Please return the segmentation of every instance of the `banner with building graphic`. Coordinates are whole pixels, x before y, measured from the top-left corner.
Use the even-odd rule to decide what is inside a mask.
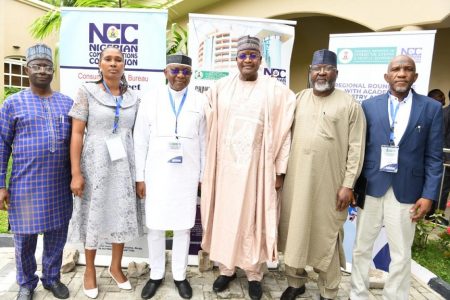
[[[429,80],[431,69],[434,45],[435,34],[436,30],[429,30],[425,31],[413,31],[360,33],[348,34],[330,34],[329,49],[337,53],[338,59],[338,63],[339,75],[336,82],[336,87],[345,91],[351,94],[360,102],[373,96],[384,93],[388,90],[388,85],[384,79],[387,68],[389,62],[394,56],[402,54],[410,56],[414,59],[419,76],[413,87],[416,92],[427,95],[428,91]]]
[[[84,8],[61,8],[62,21],[60,31],[59,53],[60,61],[60,91],[74,98],[80,85],[87,81],[96,81],[99,77],[98,71],[99,53],[107,46],[111,45],[118,48],[123,52],[125,60],[125,74],[130,88],[141,95],[150,89],[153,85],[164,83],[164,76],[162,72],[165,66],[167,10]]]
[[[360,102],[371,97],[388,92],[389,86],[384,79],[390,60],[397,55],[407,55],[413,58],[416,64],[416,69],[419,76],[413,87],[416,92],[427,95],[434,47],[435,30],[429,31],[413,31],[370,33],[338,34],[330,34],[329,49],[337,53],[339,74],[336,83],[336,87],[349,93]],[[373,259],[373,266],[384,271],[388,271],[390,260],[388,243],[384,227],[375,241],[372,255]],[[357,209],[349,208],[349,217],[344,226],[344,249],[347,262],[347,269],[351,270],[352,252],[356,230]]]
[[[62,21],[60,32],[59,52],[60,62],[60,80],[61,92],[75,98],[80,85],[88,81],[95,81],[99,79],[98,66],[100,53],[105,47],[110,46],[118,47],[124,55],[125,63],[125,75],[130,88],[141,95],[148,91],[155,85],[164,84],[165,77],[162,71],[165,67],[167,10],[131,9],[74,8],[61,8]],[[125,245],[124,258],[121,263],[126,267],[130,261],[148,261],[147,238],[145,236]],[[104,244],[99,247],[96,264],[101,265],[110,265],[111,244]],[[82,244],[71,244],[83,253],[84,249]],[[80,255],[80,263],[84,263],[84,255]],[[144,202],[140,201],[143,209]]]
[[[203,92],[215,81],[234,72],[238,72],[236,61],[237,40],[240,36],[247,35],[257,36],[261,40],[263,57],[259,72],[261,74],[272,76],[285,84],[289,85],[291,55],[294,41],[296,21],[249,18],[213,15],[189,14],[189,55],[192,59],[194,75],[190,82],[198,91]]]

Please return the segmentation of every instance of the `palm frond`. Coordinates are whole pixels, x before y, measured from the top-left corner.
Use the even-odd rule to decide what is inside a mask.
[[[58,32],[61,24],[61,16],[59,10],[51,10],[44,15],[40,17],[33,22],[30,27],[30,31],[33,38],[41,40],[53,33]]]
[[[187,53],[188,34],[186,29],[185,29],[176,23],[173,23],[170,30],[167,35],[167,39],[166,52],[168,54],[173,54],[179,52],[183,53]]]

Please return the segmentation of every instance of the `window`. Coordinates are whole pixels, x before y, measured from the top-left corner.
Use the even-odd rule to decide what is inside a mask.
[[[24,65],[25,67],[26,59],[23,57],[6,57],[4,64],[4,87],[11,87],[24,88],[29,87],[29,82],[28,77],[25,72]]]

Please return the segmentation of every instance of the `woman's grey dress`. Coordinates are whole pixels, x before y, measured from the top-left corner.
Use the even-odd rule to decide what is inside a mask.
[[[85,181],[83,196],[74,198],[74,206],[72,218],[69,227],[69,241],[84,241],[86,249],[97,249],[100,244],[105,242],[116,243],[125,243],[137,238],[142,232],[142,214],[140,202],[136,197],[135,186],[135,165],[132,132],[138,107],[138,97],[129,90],[124,94],[119,117],[119,126],[116,135],[120,135],[127,157],[111,162],[105,139],[112,136],[116,104],[114,97],[104,91],[96,83],[86,83],[79,90],[69,115],[73,118],[87,122],[81,157],[81,171]]]

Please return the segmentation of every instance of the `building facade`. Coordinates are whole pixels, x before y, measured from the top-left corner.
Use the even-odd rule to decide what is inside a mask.
[[[5,87],[9,87],[24,88],[29,86],[28,77],[24,71],[25,56],[26,49],[37,42],[43,42],[49,45],[53,50],[54,54],[57,43],[57,35],[51,36],[41,41],[34,40],[30,33],[30,27],[34,20],[51,10],[54,7],[38,0],[2,0],[0,3],[0,56],[3,62],[0,66],[0,69],[3,79],[0,84],[0,95]],[[54,79],[51,86],[56,89],[59,87],[59,80],[58,71],[56,71]]]
[[[169,8],[169,24],[175,22],[186,25],[190,13],[281,19],[297,21],[294,48],[292,54],[290,88],[296,92],[307,87],[308,69],[313,51],[322,48],[328,48],[329,34],[368,32],[375,32],[409,30],[437,30],[434,51],[430,80],[429,89],[439,88],[448,94],[450,87],[450,54],[450,0],[418,0],[414,1],[404,0],[381,0],[377,1],[359,0],[355,1],[341,0],[326,0],[322,1],[306,0],[229,0],[225,1],[213,0],[184,0]]]
[[[171,2],[169,9],[169,25],[175,22],[185,26],[188,20],[188,13],[194,13],[293,20],[297,22],[295,40],[291,63],[291,73],[290,88],[296,92],[307,86],[308,68],[313,50],[328,47],[329,34],[342,33],[374,32],[406,30],[437,30],[431,72],[429,89],[439,88],[448,94],[450,87],[450,54],[450,0],[399,0],[395,1],[389,0],[370,1],[366,0],[349,1],[345,0],[326,0],[322,1],[306,0],[229,0],[225,1],[213,0],[184,0]],[[36,42],[29,33],[29,27],[36,18],[51,10],[52,6],[37,0],[0,0],[0,55],[3,59],[0,69],[5,77],[0,86],[0,92],[4,86],[27,87],[27,79],[21,66],[24,60],[26,48]],[[217,32],[212,35],[210,39],[203,44],[201,50],[203,54],[215,53],[211,56],[198,57],[202,64],[234,67],[236,41],[236,37],[227,32]],[[263,42],[266,50],[276,54],[277,36]],[[55,50],[59,36],[55,35],[43,40]],[[59,78],[57,70],[52,86],[59,89]],[[264,61],[268,65],[276,64],[277,56],[272,54],[270,61]],[[214,57],[214,60],[203,60],[203,57]],[[159,1],[148,0],[149,3]]]

